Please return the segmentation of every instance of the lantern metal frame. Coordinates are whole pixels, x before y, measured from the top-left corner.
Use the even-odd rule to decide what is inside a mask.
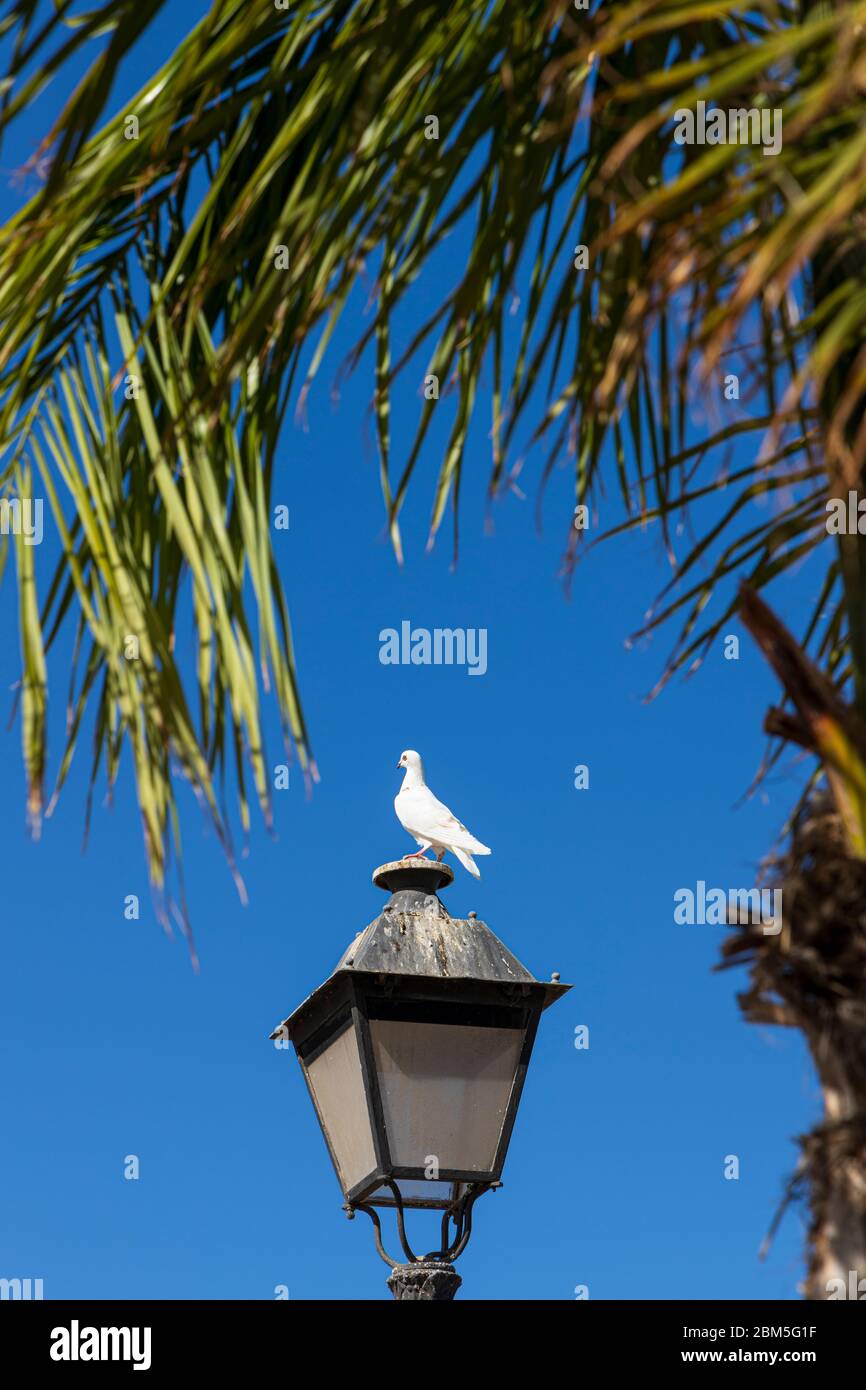
[[[453,879],[449,866],[417,858],[381,866],[373,881],[393,894],[384,912],[353,942],[332,974],[270,1036],[291,1039],[344,1197],[348,1217],[363,1210],[373,1222],[377,1252],[391,1268],[400,1267],[384,1250],[378,1208],[395,1210],[399,1242],[410,1264],[451,1263],[465,1248],[471,1234],[473,1205],[484,1192],[498,1188],[542,1011],[571,988],[554,977],[548,984],[537,981],[481,921],[449,918],[435,892]],[[489,1169],[439,1168],[435,1181],[452,1185],[450,1192],[421,1197],[402,1192],[400,1182],[418,1182],[430,1178],[426,1168],[393,1163],[370,1025],[378,1019],[519,1030],[523,1036]],[[354,1031],[374,1159],[374,1168],[349,1186],[345,1181],[307,1068],[348,1029]],[[406,1236],[405,1212],[410,1208],[442,1211],[441,1250],[417,1257]],[[436,949],[431,949],[431,913],[439,913]],[[396,955],[404,969],[389,968]]]
[[[476,1200],[487,1191],[499,1189],[501,1182],[483,1182],[463,1185],[455,1182],[453,1201],[443,1212],[441,1228],[441,1246],[439,1250],[419,1256],[415,1254],[406,1237],[404,1204],[397,1184],[386,1179],[385,1185],[394,1193],[392,1203],[381,1202],[376,1205],[393,1207],[396,1211],[396,1221],[399,1240],[409,1264],[452,1264],[464,1250],[471,1235],[473,1206]],[[383,1247],[380,1218],[375,1206],[360,1201],[353,1206],[346,1205],[347,1214],[351,1220],[356,1210],[364,1211],[373,1221],[376,1250],[385,1263],[393,1269],[399,1269],[403,1262],[392,1260]],[[454,1236],[449,1240],[449,1225],[453,1221],[455,1228]],[[462,1186],[466,1189],[459,1195]]]

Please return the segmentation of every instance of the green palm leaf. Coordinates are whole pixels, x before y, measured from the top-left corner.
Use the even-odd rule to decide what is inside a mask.
[[[110,115],[106,108],[119,62],[160,8],[158,1],[102,4],[72,27],[66,3],[41,25],[31,2],[16,0],[3,21],[14,52],[2,90],[0,135],[51,77],[85,53],[93,60],[34,157],[48,162],[44,187],[1,231],[0,267],[0,486],[37,467],[65,550],[37,618],[26,555],[19,562],[31,813],[39,815],[44,760],[44,654],[65,621],[77,621],[86,655],[59,775],[65,778],[86,701],[96,700],[98,754],[111,784],[123,741],[131,743],[152,875],[160,887],[176,821],[171,759],[196,789],[230,856],[228,820],[213,791],[229,750],[240,772],[240,820],[248,825],[243,763],[266,820],[270,805],[259,699],[270,688],[304,767],[314,771],[298,695],[287,613],[268,532],[273,461],[280,428],[310,335],[321,332],[300,392],[301,407],[360,274],[374,266],[377,310],[348,365],[375,341],[375,404],[382,493],[393,546],[400,555],[399,518],[442,400],[423,400],[415,435],[399,458],[391,432],[391,394],[423,365],[450,397],[449,438],[431,486],[431,543],[451,507],[456,529],[469,430],[492,369],[491,496],[508,486],[524,438],[537,456],[540,483],[564,462],[573,472],[575,503],[597,502],[610,474],[629,525],[660,525],[674,575],[649,626],[682,612],[683,624],[667,674],[697,661],[736,607],[733,591],[701,629],[716,590],[744,571],[761,588],[824,543],[829,585],[803,627],[837,684],[854,674],[861,708],[866,660],[866,562],[859,536],[831,543],[822,528],[822,495],[861,480],[866,430],[856,427],[866,386],[862,254],[866,167],[860,88],[866,45],[866,4],[735,6],[641,0],[585,13],[562,1],[446,7],[428,0],[301,0],[286,10],[219,0],[144,88]],[[677,146],[672,116],[699,101],[782,109],[785,139],[776,157],[750,145]],[[416,282],[460,223],[473,225],[469,257],[449,269],[436,310],[400,343],[394,325]],[[728,442],[751,430],[756,460],[736,477],[737,496],[680,556],[676,526],[721,485]],[[749,383],[737,420],[719,419],[696,442],[691,413],[733,359]],[[173,653],[178,602],[188,592],[198,633],[193,699]],[[570,511],[564,522],[567,569],[581,554]],[[122,658],[122,636],[139,639],[140,665]],[[132,374],[141,388],[128,400],[117,387]],[[587,268],[574,269],[574,246],[588,247]],[[429,116],[439,119],[439,139],[425,138]],[[510,311],[517,286],[526,299],[517,318]]]

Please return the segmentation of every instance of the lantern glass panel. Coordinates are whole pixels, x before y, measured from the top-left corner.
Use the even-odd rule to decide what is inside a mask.
[[[370,1031],[391,1161],[395,1167],[425,1168],[433,1157],[441,1170],[486,1173],[492,1172],[507,1107],[519,1063],[525,1032],[522,1028],[488,1027],[388,1019],[370,1019]]]
[[[443,1180],[428,1179],[401,1179],[395,1180],[395,1184],[399,1190],[403,1207],[435,1207],[443,1210],[454,1204],[466,1192],[466,1184]],[[377,1206],[392,1207],[396,1205],[393,1192],[390,1187],[382,1186],[365,1199],[368,1204]]]
[[[305,1063],[306,1071],[315,1102],[335,1160],[344,1192],[376,1169],[376,1160],[357,1039],[350,1021],[312,1060]]]

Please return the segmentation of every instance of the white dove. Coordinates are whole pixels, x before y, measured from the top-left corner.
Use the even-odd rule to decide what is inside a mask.
[[[480,875],[471,854],[486,855],[492,851],[476,839],[445,805],[437,799],[426,785],[423,764],[420,756],[415,750],[407,750],[402,753],[397,767],[406,769],[403,784],[394,802],[397,818],[406,831],[415,838],[420,848],[417,857],[425,857],[427,848],[433,848],[439,862],[447,850],[452,851],[467,871],[479,879]]]

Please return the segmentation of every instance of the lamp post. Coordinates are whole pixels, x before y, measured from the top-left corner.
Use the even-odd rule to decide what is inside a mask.
[[[344,1195],[347,1215],[364,1212],[372,1219],[377,1250],[392,1271],[387,1283],[396,1299],[452,1300],[461,1281],[452,1265],[469,1241],[474,1203],[485,1192],[498,1187],[541,1012],[571,988],[554,977],[550,983],[538,982],[474,914],[466,919],[452,919],[436,894],[454,879],[448,865],[416,857],[385,864],[373,873],[373,883],[391,894],[383,911],[349,946],[332,974],[270,1036],[293,1043]],[[409,1242],[404,1215],[415,1208],[441,1212],[441,1243],[437,1250],[418,1257]],[[393,1261],[383,1245],[380,1210],[393,1210],[404,1262]]]

